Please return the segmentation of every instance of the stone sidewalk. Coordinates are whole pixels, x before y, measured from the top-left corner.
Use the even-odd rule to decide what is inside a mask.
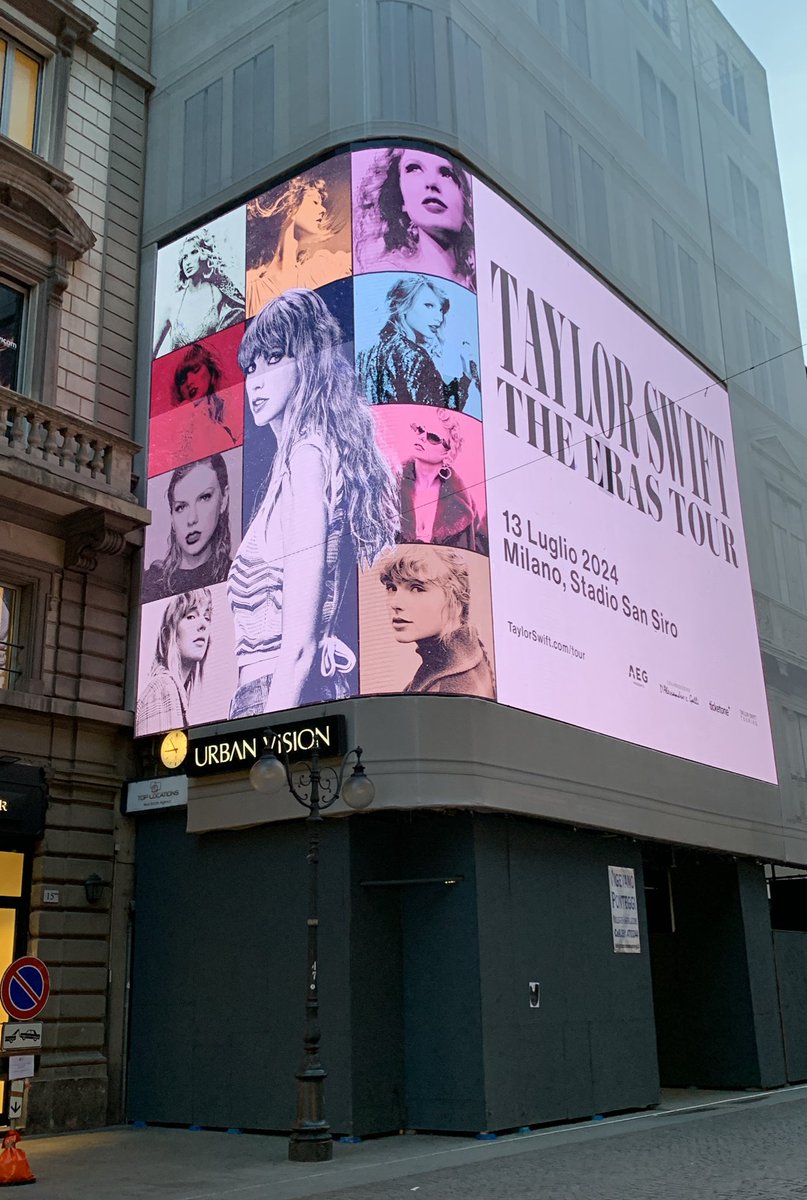
[[[806,1086],[761,1093],[665,1092],[663,1105],[656,1110],[540,1129],[487,1141],[458,1137],[411,1135],[373,1139],[357,1144],[335,1144],[333,1163],[317,1165],[288,1164],[286,1138],[158,1128],[136,1129],[126,1127],[53,1137],[28,1137],[22,1143],[38,1181],[29,1194],[36,1200],[243,1200],[292,1200],[312,1196],[368,1200],[407,1196],[412,1200],[436,1200],[457,1196],[515,1200],[515,1196],[558,1197],[645,1197],[760,1196],[767,1200],[807,1195],[807,1090]],[[716,1165],[741,1164],[756,1146],[746,1171],[768,1181],[761,1190],[742,1190],[737,1180],[724,1193],[709,1172]],[[659,1179],[642,1179],[652,1162]],[[577,1178],[585,1157],[587,1185]],[[792,1177],[786,1181],[780,1171],[788,1163]],[[677,1190],[675,1173],[681,1167],[681,1192]]]

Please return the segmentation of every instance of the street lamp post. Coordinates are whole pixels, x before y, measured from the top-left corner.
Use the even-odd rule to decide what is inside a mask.
[[[319,1060],[320,1037],[318,987],[318,874],[321,813],[342,797],[348,806],[357,810],[367,808],[373,801],[375,789],[364,768],[360,746],[345,755],[338,769],[320,766],[318,744],[313,747],[310,763],[301,764],[302,770],[293,778],[287,754],[282,760],[271,748],[274,732],[269,728],[266,739],[267,748],[250,770],[250,783],[258,791],[270,794],[285,786],[297,802],[306,809],[309,838],[307,857],[308,869],[307,966],[303,1060],[297,1074],[297,1114],[289,1140],[288,1157],[293,1162],[322,1162],[332,1159],[333,1145],[330,1128],[324,1114],[323,1092],[326,1073]],[[343,786],[344,771],[352,755],[356,758],[352,773]]]

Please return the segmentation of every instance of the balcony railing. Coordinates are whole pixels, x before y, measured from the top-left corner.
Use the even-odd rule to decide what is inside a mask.
[[[59,477],[103,490],[130,502],[134,500],[132,493],[132,460],[139,447],[132,442],[72,415],[31,400],[0,386],[0,457],[30,463],[46,469]]]

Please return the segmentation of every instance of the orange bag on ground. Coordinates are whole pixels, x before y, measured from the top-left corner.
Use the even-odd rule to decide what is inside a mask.
[[[10,1130],[4,1135],[0,1155],[0,1186],[6,1186],[31,1183],[36,1182],[36,1178],[30,1168],[25,1152],[18,1148],[17,1144],[21,1139],[21,1135],[15,1130]]]

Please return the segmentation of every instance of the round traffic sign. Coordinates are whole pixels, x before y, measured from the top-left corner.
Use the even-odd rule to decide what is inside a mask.
[[[32,1020],[40,1014],[48,999],[50,988],[49,973],[44,963],[36,957],[26,956],[15,960],[6,970],[0,982],[0,1003],[10,1017],[19,1021]]]

